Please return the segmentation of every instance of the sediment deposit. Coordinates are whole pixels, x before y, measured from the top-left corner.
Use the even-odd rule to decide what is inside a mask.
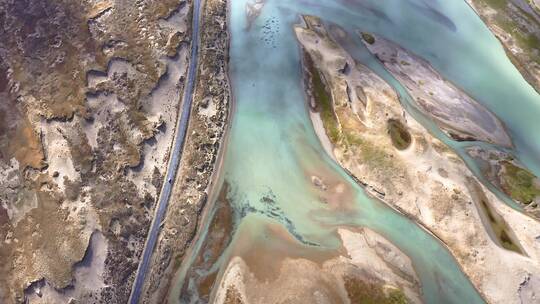
[[[540,92],[540,12],[538,1],[516,0],[492,1],[494,0],[467,0],[467,2],[475,11],[501,43],[511,61],[516,67],[522,75],[537,92]]]
[[[242,251],[236,252],[234,257],[230,260],[215,294],[214,303],[280,303],[295,302],[299,299],[308,303],[361,303],[365,301],[375,303],[421,303],[418,278],[408,257],[388,241],[373,231],[364,228],[355,230],[342,229],[338,232],[344,245],[339,253],[325,252],[304,252],[290,239],[283,240],[289,248],[294,248],[295,256],[286,256],[285,252],[276,251],[269,242],[265,244],[258,240],[248,240],[258,244],[253,248],[264,249],[256,252]],[[277,228],[272,234],[285,233]],[[267,263],[280,266],[275,268],[268,267]]]
[[[471,140],[484,141],[506,147],[512,147],[512,142],[502,122],[490,111],[440,75],[429,63],[388,40],[368,33],[362,33],[365,46],[384,64],[387,69],[403,85],[414,100],[420,110],[437,122],[440,128],[451,137],[456,140],[465,141]]]
[[[538,288],[530,277],[540,277],[540,246],[535,239],[540,233],[540,223],[504,204],[477,180],[459,157],[405,112],[396,94],[390,86],[370,70],[352,59],[336,41],[347,38],[343,31],[333,30],[334,35],[342,35],[334,40],[319,20],[311,17],[306,17],[307,29],[299,26],[295,28],[298,39],[305,52],[304,60],[305,80],[313,117],[320,117],[316,130],[322,142],[329,142],[332,155],[348,172],[374,196],[413,219],[436,236],[447,246],[476,287],[490,303],[534,303],[535,297],[523,292],[523,286]]]

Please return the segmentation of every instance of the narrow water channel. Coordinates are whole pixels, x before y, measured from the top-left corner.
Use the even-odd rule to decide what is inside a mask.
[[[180,273],[175,291],[171,295],[170,302],[196,303],[199,295],[193,292],[193,279],[189,270],[200,256],[212,263],[205,271],[212,271],[219,280],[231,257],[237,254],[263,256],[307,256],[315,260],[340,249],[341,241],[336,232],[339,227],[367,227],[384,236],[410,257],[421,282],[423,300],[427,303],[483,303],[482,299],[446,248],[439,241],[416,224],[375,199],[371,198],[336,164],[326,155],[315,134],[308,114],[301,80],[300,51],[292,27],[300,22],[299,14],[315,15],[346,30],[351,38],[344,46],[359,61],[369,67],[392,85],[401,96],[406,109],[431,132],[453,148],[463,157],[473,171],[477,170],[473,161],[464,154],[465,144],[454,142],[445,137],[434,124],[416,111],[405,91],[364,48],[355,34],[358,30],[376,33],[398,43],[429,61],[443,75],[493,111],[507,126],[516,146],[514,154],[534,172],[540,176],[540,132],[540,119],[540,98],[510,63],[499,44],[464,1],[460,0],[442,1],[404,0],[268,0],[258,17],[250,27],[246,17],[246,0],[232,0],[230,4],[231,59],[230,74],[236,106],[222,172],[222,192],[210,214],[218,214],[224,203],[231,208],[231,227],[219,226],[220,230],[230,235],[225,243],[215,248],[220,254],[199,251],[207,231],[201,231],[201,237]],[[335,190],[333,197],[322,199],[312,176],[320,177]],[[273,259],[265,259],[265,265],[250,265],[254,268],[271,269]],[[205,229],[215,229],[219,222],[206,223]]]

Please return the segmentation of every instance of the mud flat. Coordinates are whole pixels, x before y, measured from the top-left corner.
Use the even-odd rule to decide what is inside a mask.
[[[205,0],[201,16],[201,24],[198,73],[186,141],[182,155],[182,159],[173,190],[166,217],[152,259],[150,270],[147,276],[141,297],[141,303],[153,303],[165,301],[172,281],[196,232],[202,211],[207,201],[213,173],[218,162],[218,153],[227,125],[227,119],[229,114],[230,96],[227,73],[228,49],[229,38],[227,28],[227,3],[223,0]]]
[[[538,299],[523,290],[537,287],[534,279],[540,276],[540,245],[537,238],[540,233],[540,224],[531,218],[509,207],[478,182],[461,159],[404,111],[394,90],[374,73],[353,59],[339,44],[341,39],[348,39],[343,31],[333,30],[331,36],[317,18],[305,17],[307,27],[296,26],[295,31],[305,54],[303,63],[306,85],[313,115],[320,115],[325,132],[316,131],[318,135],[331,141],[333,153],[339,164],[345,169],[374,196],[403,213],[427,229],[447,246],[473,284],[489,303],[534,303]],[[481,131],[481,135],[469,134],[477,138],[506,142],[506,135],[502,128],[498,138],[491,137],[480,123],[472,129]],[[448,84],[436,77],[429,88],[415,84],[418,94],[430,94],[419,90],[445,91],[449,89],[432,87]],[[490,114],[473,112],[472,115],[481,115],[495,126],[499,126]],[[470,111],[484,110],[470,104]],[[395,58],[389,64],[401,64]],[[415,65],[408,56],[408,64]],[[428,67],[416,67],[421,71]],[[475,124],[480,121],[469,122]]]
[[[210,297],[218,285],[219,269],[214,266],[225,251],[231,242],[234,230],[234,211],[231,206],[231,202],[227,198],[229,191],[229,185],[225,182],[222,187],[216,200],[213,204],[206,207],[209,213],[210,221],[208,228],[208,232],[205,236],[197,255],[187,273],[182,286],[179,286],[181,301],[186,302],[199,301],[210,302]],[[203,235],[204,231],[199,231],[199,235]],[[206,229],[201,226],[201,230]]]
[[[131,285],[167,161],[186,67],[186,35],[189,6],[185,1],[169,0],[152,3],[148,1],[127,2],[113,1],[41,1],[5,1],[0,7],[2,14],[0,36],[3,42],[0,48],[0,98],[7,101],[0,105],[0,210],[0,260],[5,261],[0,268],[0,303],[52,303],[59,302],[126,303]]]
[[[464,141],[483,141],[506,147],[512,147],[512,142],[503,124],[493,113],[452,84],[446,80],[425,61],[392,42],[381,37],[366,33],[362,33],[363,40],[368,49],[378,58],[396,79],[402,83],[416,103],[420,110],[437,122],[443,131],[455,140]]]
[[[215,291],[214,303],[282,303],[298,299],[312,303],[361,303],[361,301],[370,301],[374,303],[421,303],[418,278],[409,259],[399,249],[382,237],[369,229],[339,229],[338,233],[344,245],[338,251],[305,249],[282,228],[270,223],[264,223],[262,228],[257,228],[248,220],[238,229],[266,230],[268,235],[277,237],[271,241],[267,241],[249,237],[250,233],[237,241],[238,243]]]

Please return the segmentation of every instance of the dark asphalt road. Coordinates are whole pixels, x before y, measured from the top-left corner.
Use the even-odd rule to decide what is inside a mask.
[[[201,0],[194,0],[192,28],[192,32],[191,55],[188,70],[188,76],[184,91],[181,115],[177,125],[174,144],[171,154],[169,164],[153,221],[152,222],[145,246],[134,282],[129,302],[131,304],[137,304],[139,300],[145,278],[157,240],[170,198],[172,189],[182,155],[183,148],[187,131],[193,96],[193,90],[196,79],[196,72],[198,60],[199,34],[199,25]]]

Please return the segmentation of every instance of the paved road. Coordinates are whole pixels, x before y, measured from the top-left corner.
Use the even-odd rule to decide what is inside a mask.
[[[137,272],[129,301],[130,304],[137,304],[139,300],[145,278],[157,240],[161,227],[162,222],[166,212],[172,189],[181,158],[189,121],[190,112],[193,98],[193,90],[196,80],[196,74],[198,58],[199,36],[199,24],[201,4],[201,0],[194,0],[192,28],[191,56],[189,63],[187,80],[184,91],[181,115],[177,125],[173,149],[171,153],[169,164],[164,183],[159,199],[141,259]]]

